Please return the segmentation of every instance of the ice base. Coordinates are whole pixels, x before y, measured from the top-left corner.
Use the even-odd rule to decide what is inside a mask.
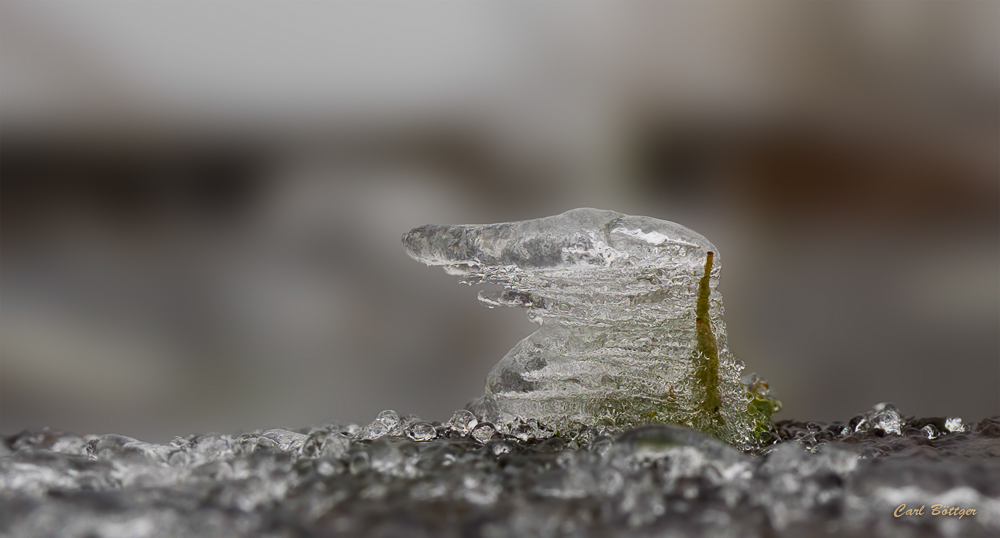
[[[77,435],[49,430],[28,431],[0,439],[0,535],[14,537],[202,537],[379,536],[383,537],[664,536],[724,536],[983,537],[1000,535],[1000,416],[968,424],[957,418],[905,418],[892,405],[882,404],[848,421],[829,423],[783,421],[776,423],[777,443],[749,454],[690,428],[666,425],[642,427],[611,436],[604,427],[586,428],[571,436],[558,435],[533,421],[519,422],[508,435],[462,409],[444,424],[386,411],[367,426],[331,424],[297,430],[269,429],[234,435],[188,435],[157,445],[118,435]],[[934,503],[978,512],[964,517],[929,515]],[[893,517],[901,504],[914,508],[926,505],[925,516]]]

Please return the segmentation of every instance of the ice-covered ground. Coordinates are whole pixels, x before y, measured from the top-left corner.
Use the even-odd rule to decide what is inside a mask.
[[[781,441],[755,454],[744,453],[691,429],[675,426],[648,426],[617,433],[599,428],[586,429],[571,438],[558,436],[534,422],[518,423],[507,435],[463,410],[445,424],[384,411],[370,426],[330,424],[297,430],[276,429],[236,435],[193,435],[154,445],[119,435],[81,436],[48,430],[28,431],[3,439],[0,450],[0,534],[21,537],[67,536],[108,537],[177,536],[657,536],[1000,536],[1000,416],[965,425],[960,419],[904,419],[893,406],[879,406],[844,423],[779,422],[775,425]],[[934,504],[966,510],[965,515],[931,515]],[[900,505],[915,509],[925,506],[924,515],[893,515]]]

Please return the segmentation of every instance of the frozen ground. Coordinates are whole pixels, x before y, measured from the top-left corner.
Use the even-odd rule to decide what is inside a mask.
[[[504,433],[461,410],[448,423],[428,422],[386,411],[368,426],[330,424],[296,430],[277,429],[234,435],[189,435],[158,446],[118,435],[82,436],[48,430],[28,431],[3,439],[0,451],[0,533],[6,536],[142,537],[147,536],[488,536],[1000,536],[1000,416],[965,425],[960,419],[904,419],[892,406],[878,406],[844,423],[777,422],[779,442],[755,453],[744,453],[696,431],[676,426],[647,426],[621,432],[591,428],[567,439],[535,423],[515,423]],[[930,515],[934,504],[976,511],[975,515]],[[926,507],[922,516],[892,516],[904,502],[908,508]]]

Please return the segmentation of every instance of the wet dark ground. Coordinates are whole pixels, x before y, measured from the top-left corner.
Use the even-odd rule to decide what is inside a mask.
[[[0,531],[6,536],[134,537],[139,536],[657,536],[1000,536],[1000,416],[969,423],[954,418],[906,418],[890,405],[881,405],[848,421],[829,423],[782,421],[775,424],[777,442],[750,455],[690,429],[658,424],[623,432],[589,429],[564,438],[532,421],[496,428],[461,410],[444,424],[385,411],[369,426],[329,424],[300,430],[268,430],[236,435],[189,435],[158,446],[118,435],[82,436],[48,430],[28,431],[4,438],[0,448]]]

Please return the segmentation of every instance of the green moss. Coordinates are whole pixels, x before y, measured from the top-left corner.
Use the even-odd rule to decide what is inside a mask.
[[[747,395],[748,402],[746,408],[753,424],[752,434],[760,444],[768,444],[774,440],[771,416],[782,408],[781,402],[766,394],[768,386],[762,381],[758,381],[748,388]]]

